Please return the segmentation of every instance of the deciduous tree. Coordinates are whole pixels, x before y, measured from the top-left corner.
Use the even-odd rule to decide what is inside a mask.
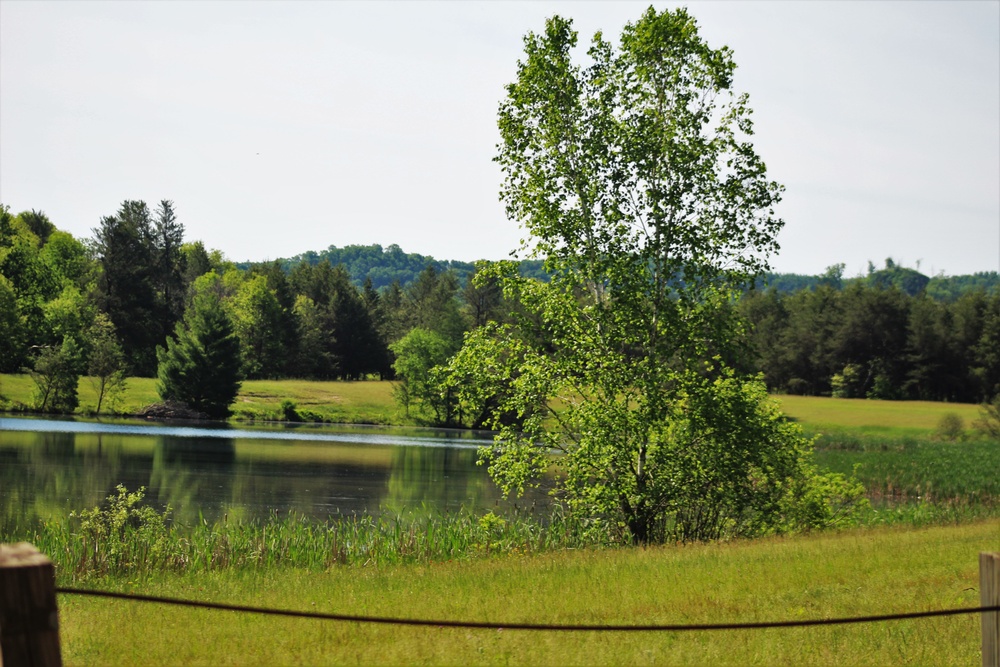
[[[506,492],[519,492],[549,466],[553,450],[563,454],[554,461],[562,470],[557,493],[571,510],[621,527],[633,540],[708,539],[727,534],[758,534],[799,521],[821,523],[832,514],[830,502],[812,503],[808,520],[796,500],[812,496],[809,444],[794,425],[782,421],[758,380],[742,376],[724,364],[743,330],[732,314],[733,289],[746,285],[766,267],[782,223],[772,212],[781,192],[752,146],[749,99],[732,91],[734,64],[729,48],[711,49],[699,35],[695,20],[683,9],[659,13],[651,8],[636,22],[625,26],[617,47],[595,34],[585,67],[572,60],[577,37],[568,20],[556,17],[547,21],[544,33],[525,37],[525,56],[499,110],[501,141],[496,159],[506,175],[501,195],[510,218],[519,221],[530,234],[524,250],[544,259],[550,283],[521,279],[513,262],[501,264],[488,271],[524,309],[523,325],[496,325],[468,334],[466,347],[482,353],[463,355],[467,367],[456,370],[496,382],[500,403],[493,411],[501,434],[483,453],[494,478]],[[521,423],[505,426],[500,417],[514,413]]]

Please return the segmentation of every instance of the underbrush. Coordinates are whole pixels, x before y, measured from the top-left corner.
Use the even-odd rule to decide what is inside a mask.
[[[465,512],[432,516],[409,514],[373,517],[365,515],[320,522],[295,514],[273,515],[263,522],[222,521],[213,525],[203,520],[187,527],[171,520],[171,508],[161,513],[144,503],[143,489],[131,493],[121,484],[103,506],[70,515],[68,519],[46,523],[34,529],[13,530],[7,541],[28,540],[55,562],[60,580],[72,581],[105,576],[145,576],[161,572],[207,572],[226,569],[247,570],[284,567],[324,570],[337,565],[387,565],[435,562],[611,545],[614,539],[601,525],[556,513],[544,524],[530,515],[503,517],[490,513],[480,516]]]

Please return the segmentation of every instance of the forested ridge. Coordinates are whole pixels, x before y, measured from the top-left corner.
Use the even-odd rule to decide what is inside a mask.
[[[239,367],[244,379],[291,377],[326,379],[402,378],[410,390],[400,398],[433,420],[453,422],[473,419],[428,398],[434,391],[429,371],[460,349],[464,334],[489,322],[506,322],[520,310],[493,282],[475,283],[470,279],[485,263],[447,261],[404,252],[397,246],[346,246],[270,262],[237,264],[199,242],[188,240],[169,200],[151,209],[143,202],[125,201],[116,212],[99,220],[90,239],[77,239],[56,227],[43,213],[31,210],[15,215],[0,208],[0,373],[37,373],[45,393],[39,408],[59,409],[59,388],[44,380],[62,366],[111,381],[114,374],[149,376],[157,373],[157,347],[165,348],[196,298],[219,303],[239,343]],[[762,372],[771,391],[816,395],[976,402],[988,399],[1000,391],[1000,276],[995,272],[961,276],[927,276],[886,259],[884,268],[869,267],[867,275],[845,278],[840,264],[820,275],[768,274],[732,305],[749,325],[739,367]],[[520,275],[545,280],[541,261],[519,263]]]

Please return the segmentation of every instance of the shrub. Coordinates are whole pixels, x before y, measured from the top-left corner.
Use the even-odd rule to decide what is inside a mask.
[[[935,429],[935,436],[943,440],[954,441],[961,439],[964,434],[965,424],[963,418],[954,412],[950,412],[942,415]]]

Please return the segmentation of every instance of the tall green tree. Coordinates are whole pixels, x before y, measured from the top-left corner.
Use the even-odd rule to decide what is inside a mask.
[[[215,291],[211,289],[198,290],[199,284],[196,280],[194,297],[181,323],[177,325],[175,335],[167,340],[167,347],[157,347],[158,379],[157,390],[162,399],[180,401],[212,418],[224,418],[230,414],[230,408],[241,386],[241,362],[239,341],[232,324]],[[199,279],[207,285],[212,280],[202,280],[216,275],[211,273]]]
[[[450,354],[450,344],[445,338],[436,332],[420,328],[414,328],[404,337],[390,346],[396,357],[393,365],[398,382],[394,387],[394,396],[409,417],[412,407],[417,407],[420,412],[426,415],[433,415],[433,422],[442,425],[453,425],[453,413],[454,401],[447,395],[449,388],[432,381],[434,368],[446,363]]]
[[[276,293],[268,287],[266,276],[256,275],[243,281],[232,298],[225,303],[240,342],[244,376],[250,379],[278,377],[284,364],[284,347],[282,337],[285,320],[285,312],[278,300]]]
[[[134,375],[152,376],[156,368],[155,346],[160,342],[161,328],[157,319],[157,302],[153,271],[154,254],[152,216],[146,204],[140,201],[124,201],[116,214],[104,217],[94,231],[94,247],[102,270],[98,282],[98,306],[110,317],[121,340],[122,346]]]
[[[172,331],[183,314],[186,296],[185,281],[187,256],[183,250],[184,227],[177,219],[172,201],[162,200],[156,210],[156,216],[153,222],[152,275],[153,287],[157,297],[157,319],[161,329],[158,339],[163,339]]]
[[[59,278],[44,261],[38,237],[19,216],[12,216],[6,206],[0,204],[0,276],[5,280],[0,288],[5,294],[4,298],[8,303],[13,302],[13,310],[8,310],[5,326],[0,331],[6,335],[0,342],[0,372],[18,372],[23,367],[32,363],[29,353],[30,349],[53,344],[60,345],[61,340],[54,340],[47,326],[44,305],[57,296],[62,288]]]
[[[659,13],[651,8],[637,22],[626,25],[617,47],[595,34],[585,67],[572,60],[578,37],[567,19],[551,18],[542,34],[527,34],[524,58],[500,108],[498,162],[506,176],[501,193],[508,215],[529,231],[525,250],[544,260],[550,283],[522,279],[511,262],[491,270],[508,296],[521,302],[527,324],[544,328],[541,339],[518,325],[489,326],[468,334],[466,347],[484,352],[468,355],[466,371],[494,380],[503,399],[494,412],[501,435],[483,453],[493,477],[506,492],[519,492],[549,466],[553,449],[564,454],[554,462],[562,469],[557,493],[572,511],[619,526],[638,543],[662,539],[710,539],[725,534],[760,534],[803,519],[795,498],[808,497],[814,477],[808,459],[808,443],[795,426],[781,421],[758,380],[742,376],[722,364],[743,332],[739,320],[731,316],[732,290],[748,284],[764,269],[782,223],[772,213],[781,193],[752,146],[749,98],[731,90],[735,66],[729,48],[712,49],[700,38],[695,20],[683,9]],[[831,515],[830,503],[823,501],[808,522],[821,523]],[[505,427],[499,416],[516,413],[523,423]]]

